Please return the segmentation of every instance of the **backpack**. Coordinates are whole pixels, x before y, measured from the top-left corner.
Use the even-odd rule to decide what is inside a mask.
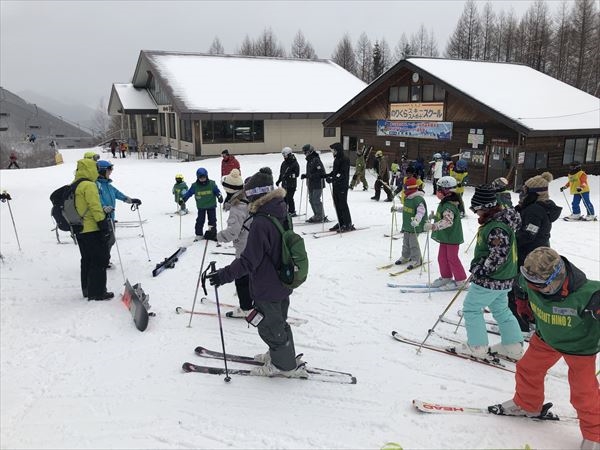
[[[278,271],[278,276],[283,285],[291,289],[295,289],[306,281],[308,274],[309,265],[308,256],[305,247],[304,239],[293,230],[291,217],[288,214],[288,223],[290,228],[285,230],[278,219],[268,214],[259,214],[260,215],[268,217],[277,228],[281,234],[282,240],[282,264]]]
[[[77,211],[75,207],[75,191],[78,185],[83,181],[91,181],[84,178],[78,180],[71,184],[62,186],[53,192],[50,197],[52,204],[51,214],[57,225],[58,229],[65,231],[72,231],[76,233],[80,232],[83,227],[83,217]]]

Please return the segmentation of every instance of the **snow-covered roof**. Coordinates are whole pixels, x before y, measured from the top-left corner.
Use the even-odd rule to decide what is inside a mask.
[[[531,130],[587,130],[600,128],[600,99],[569,85],[524,65],[460,60],[420,58],[408,58],[407,61],[467,95]]]
[[[192,112],[225,113],[330,113],[335,111],[366,87],[365,83],[330,60],[307,60],[185,53],[145,51],[147,58],[158,72],[162,82],[167,84],[173,96],[181,102],[182,109]]]
[[[147,90],[143,88],[135,88],[132,83],[118,84],[114,83],[113,87],[124,110],[157,110],[157,106]]]

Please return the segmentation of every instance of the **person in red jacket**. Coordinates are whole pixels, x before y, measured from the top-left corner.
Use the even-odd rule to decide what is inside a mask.
[[[229,149],[224,149],[221,154],[222,155],[221,170],[221,176],[224,177],[230,174],[231,170],[235,168],[241,171],[239,162],[234,156],[229,154]]]

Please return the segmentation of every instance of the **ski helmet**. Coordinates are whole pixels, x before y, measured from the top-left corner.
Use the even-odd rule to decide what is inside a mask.
[[[433,158],[437,160],[438,159],[442,159],[442,155],[439,153],[435,153],[433,156]]]
[[[98,171],[101,172],[111,169],[113,169],[113,165],[111,162],[104,160],[100,160],[96,163]]]
[[[467,165],[468,167],[467,161],[463,159],[459,159],[456,164],[456,169],[463,171],[467,170]]]
[[[196,174],[197,178],[204,177],[208,178],[208,173],[206,169],[201,167],[202,168],[197,169],[197,170]]]
[[[443,176],[438,180],[437,185],[440,188],[449,190],[454,188],[458,185],[456,179],[450,176]]]
[[[570,167],[572,171],[577,171],[581,170],[581,162],[576,160],[571,162]]]
[[[180,182],[184,180],[184,176],[181,174],[176,174],[175,177],[176,181]]]
[[[284,147],[281,152],[284,157],[286,157],[291,154],[292,154],[292,149],[289,147]]]
[[[375,157],[378,158],[383,157],[383,152],[381,150],[377,150],[375,154]]]

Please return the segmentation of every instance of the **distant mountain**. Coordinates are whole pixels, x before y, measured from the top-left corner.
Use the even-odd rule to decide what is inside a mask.
[[[30,90],[17,92],[17,94],[28,102],[35,104],[56,116],[61,116],[65,120],[79,125],[86,131],[97,128],[94,124],[94,118],[95,110],[85,105],[79,104],[68,104],[61,101]]]

